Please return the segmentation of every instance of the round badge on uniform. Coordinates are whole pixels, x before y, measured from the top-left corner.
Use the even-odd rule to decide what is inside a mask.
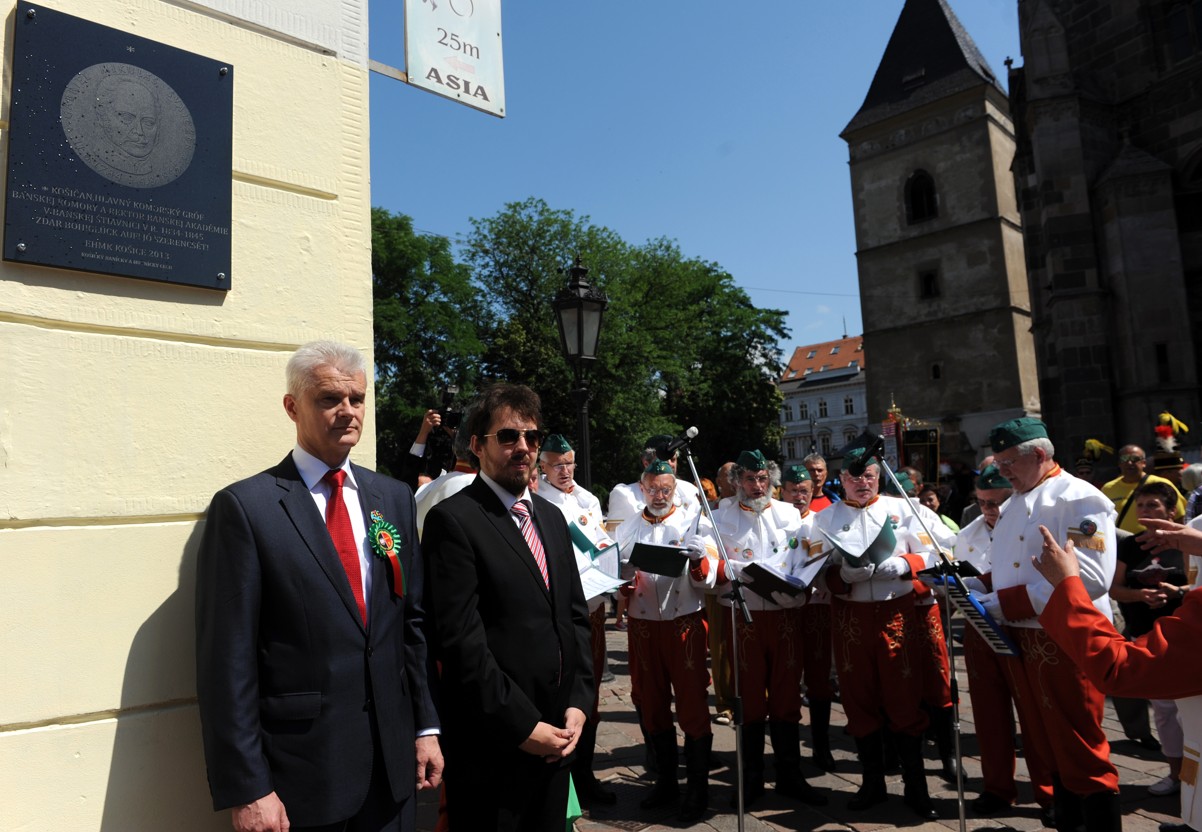
[[[588,515],[581,515],[578,519],[578,525],[584,526],[588,524]]]
[[[1080,528],[1082,533],[1087,536],[1093,536],[1097,530],[1097,524],[1090,520],[1083,520],[1080,524]]]

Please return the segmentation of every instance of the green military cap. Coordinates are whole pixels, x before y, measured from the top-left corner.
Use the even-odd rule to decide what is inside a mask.
[[[750,471],[767,470],[769,462],[759,450],[743,450],[738,456],[736,462],[736,466],[745,470]]]
[[[1003,451],[1028,441],[1041,438],[1048,438],[1046,425],[1039,419],[1034,417],[1020,417],[994,426],[990,432],[990,441],[992,449],[995,453]]]
[[[879,450],[877,443],[879,438],[866,431],[842,449],[842,467],[844,471],[859,464],[871,464],[874,451]]]
[[[892,478],[885,478],[884,491],[888,494],[895,496],[909,496],[915,491],[915,487],[911,478],[905,471],[895,473],[896,478],[902,489],[901,493],[898,492],[897,485],[895,485]]]
[[[791,465],[786,468],[782,474],[782,482],[789,482],[798,483],[807,481],[811,481],[811,477],[807,469],[801,465]]]
[[[561,434],[551,434],[543,442],[541,448],[543,452],[555,453],[559,454],[571,452],[573,450],[571,446]]]
[[[644,469],[644,475],[656,475],[669,474],[674,475],[675,473],[669,463],[660,459],[655,459]]]
[[[1010,481],[1001,475],[999,470],[996,465],[990,464],[983,469],[978,476],[975,482],[976,489],[981,490],[1006,489],[1012,488]]]

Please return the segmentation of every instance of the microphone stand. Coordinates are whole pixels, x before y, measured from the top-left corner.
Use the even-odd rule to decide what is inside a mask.
[[[943,595],[943,601],[948,623],[945,638],[949,660],[949,685],[952,693],[954,747],[956,758],[956,784],[960,832],[966,832],[966,823],[959,710],[959,702],[954,643],[951,637],[951,618],[953,610],[946,588]],[[897,489],[910,511],[927,535],[940,558],[940,563],[934,568],[944,578],[945,586],[948,582],[948,575],[959,575],[955,564],[946,556],[920,514],[915,509],[894,473],[883,459],[883,454],[875,454],[875,459]]]
[[[737,826],[738,832],[745,830],[743,734],[743,715],[738,656],[737,620],[740,613],[748,626],[752,623],[752,617],[742,591],[744,584],[729,570],[729,562],[708,501],[703,491],[698,490],[703,513],[710,522],[720,561],[728,565],[727,574],[732,576],[730,582],[730,592],[720,597],[731,599],[731,659],[733,668],[734,696],[732,704],[732,721],[735,733],[736,766]],[[694,481],[699,486],[701,481],[694,463],[690,447],[692,437],[685,440],[679,449],[683,452]]]

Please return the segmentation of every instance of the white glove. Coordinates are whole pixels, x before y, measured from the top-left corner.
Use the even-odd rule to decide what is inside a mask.
[[[988,589],[982,580],[977,577],[960,578],[964,587],[974,594],[978,598],[980,595],[988,593]]]
[[[793,609],[801,606],[806,602],[805,593],[800,593],[796,596],[792,596],[782,591],[774,591],[770,594],[773,602],[780,607],[784,609]]]
[[[841,566],[839,571],[840,577],[846,583],[853,584],[869,580],[872,576],[875,570],[875,566],[870,563],[864,566],[856,567],[845,564]]]
[[[998,623],[1003,623],[1005,620],[996,591],[975,596],[978,601],[994,620]]]
[[[891,556],[876,566],[875,577],[898,579],[908,577],[910,573],[910,565],[903,557],[897,556]]]
[[[701,543],[693,542],[687,547],[688,551],[688,557],[690,561],[690,566],[694,566],[705,557],[705,550]]]

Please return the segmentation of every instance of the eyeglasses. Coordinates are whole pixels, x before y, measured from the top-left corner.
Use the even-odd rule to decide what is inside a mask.
[[[1144,456],[1128,454],[1119,456],[1119,462],[1128,464],[1142,462],[1146,459]]]
[[[577,467],[577,463],[573,462],[568,463],[560,463],[549,466],[551,468],[555,471],[561,473],[573,470]]]
[[[999,508],[1004,504],[1005,500],[996,501],[990,500],[983,500],[979,498],[975,501],[980,508],[985,509],[995,509]]]
[[[861,475],[855,475],[845,472],[841,475],[841,477],[853,482],[863,482],[874,481],[879,478],[879,474],[874,471],[867,471]]]
[[[749,474],[742,477],[742,481],[757,484],[766,484],[770,482],[770,475],[751,475]]]
[[[484,434],[483,438],[495,437],[498,444],[502,446],[511,446],[516,444],[520,438],[524,437],[528,446],[535,447],[540,445],[543,438],[543,431],[536,429],[530,429],[522,431],[517,429],[505,428],[491,434]]]
[[[644,487],[644,491],[650,496],[660,496],[664,497],[672,495],[675,491],[675,487]]]

